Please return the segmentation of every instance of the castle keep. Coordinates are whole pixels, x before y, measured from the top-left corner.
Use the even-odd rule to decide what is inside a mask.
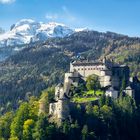
[[[116,64],[110,61],[107,61],[105,57],[102,61],[95,61],[81,60],[77,60],[71,63],[70,64],[70,73],[77,72],[82,79],[86,80],[86,78],[90,75],[94,74],[98,76],[100,81],[101,87],[104,87],[111,86],[116,89],[119,89],[120,85],[121,87],[121,82],[124,77],[126,81],[129,81],[129,70],[128,66]]]

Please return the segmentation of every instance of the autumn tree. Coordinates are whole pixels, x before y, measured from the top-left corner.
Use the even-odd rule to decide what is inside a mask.
[[[34,120],[30,119],[29,119],[25,121],[23,127],[23,140],[29,140],[30,139],[31,140],[32,138],[32,133],[35,121],[34,123]]]

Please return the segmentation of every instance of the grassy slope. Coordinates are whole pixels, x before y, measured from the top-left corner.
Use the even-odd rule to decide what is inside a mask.
[[[74,96],[72,99],[73,102],[80,103],[84,103],[97,100],[100,96],[100,95],[104,94],[103,91],[99,90],[95,92],[97,93],[95,95],[93,90],[89,90],[91,91],[84,92],[81,96]]]

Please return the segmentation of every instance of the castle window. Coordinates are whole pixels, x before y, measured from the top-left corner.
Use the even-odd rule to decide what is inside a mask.
[[[86,68],[85,69],[86,71]]]
[[[80,70],[79,67],[78,70]]]
[[[90,70],[90,68],[87,69]]]
[[[80,69],[83,70],[83,69],[84,68]]]

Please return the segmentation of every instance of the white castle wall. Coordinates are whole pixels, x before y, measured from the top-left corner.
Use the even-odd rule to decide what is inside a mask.
[[[105,75],[107,76],[105,76],[100,77],[99,81],[100,80],[101,87],[105,87],[111,85],[111,76]]]
[[[69,108],[69,101],[67,100],[59,100],[55,103],[50,103],[49,110],[49,114],[53,116],[53,118],[60,122],[61,121],[65,119],[69,116],[70,113]]]
[[[73,72],[71,71],[76,71],[82,76],[85,81],[87,77],[93,74],[97,75],[98,77],[99,75],[100,80],[99,78],[101,86],[104,87],[111,85],[111,78],[112,72],[109,70],[107,68],[104,64],[96,65],[97,64],[93,65],[88,65],[84,66],[84,64],[82,67],[82,63],[79,67],[79,65],[75,65],[75,66],[72,64],[70,64],[70,71]]]
[[[64,92],[67,94],[68,93],[70,89],[72,84],[75,84],[76,87],[76,82],[73,81],[73,78],[79,78],[79,73],[75,71],[73,72],[65,73],[64,84]],[[78,83],[77,82],[77,84],[78,84]]]
[[[115,99],[118,97],[118,91],[114,90],[112,87],[106,91],[105,95],[111,97]]]
[[[53,116],[57,116],[57,103],[50,103],[49,106],[49,114]]]
[[[62,95],[63,91],[63,87],[60,87],[56,86],[55,89],[55,100],[59,100],[57,99],[62,98],[63,94]]]
[[[84,77],[88,77],[90,75],[95,74],[99,76],[101,76],[101,70],[104,70],[105,68],[105,66],[103,65],[93,66],[95,65],[91,66],[93,65],[89,66],[91,65],[87,66],[73,66],[71,63],[70,68],[70,72],[73,72],[74,70],[78,71],[79,74]]]
[[[125,93],[131,97],[135,98],[135,90],[130,87],[127,87],[124,91]]]

